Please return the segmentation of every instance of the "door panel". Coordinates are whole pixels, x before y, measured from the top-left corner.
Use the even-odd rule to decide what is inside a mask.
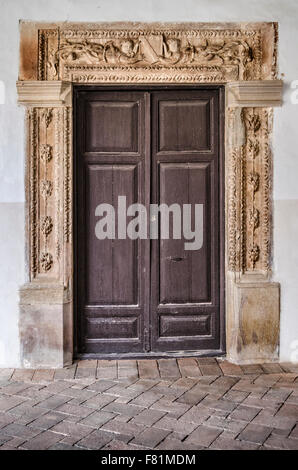
[[[191,214],[193,222],[195,217],[194,204],[203,204],[203,247],[198,250],[185,250],[185,243],[191,242],[183,236],[180,240],[167,239],[167,240],[160,239],[160,286],[159,290],[160,294],[159,302],[163,304],[170,303],[210,302],[210,266],[209,261],[211,257],[210,228],[211,224],[210,215],[210,169],[211,163],[160,163],[159,186],[159,204],[166,204],[170,206],[178,203],[182,208],[184,204],[191,204],[192,209]],[[172,217],[170,228],[171,235],[173,218]],[[181,220],[183,214],[181,210]]]
[[[78,111],[77,128],[78,143],[77,162],[78,232],[77,266],[79,337],[79,347],[82,352],[89,353],[141,352],[145,350],[145,320],[148,324],[148,301],[145,302],[149,288],[149,240],[132,240],[130,238],[98,239],[95,228],[106,212],[96,215],[96,208],[101,204],[110,204],[115,210],[115,234],[118,235],[118,196],[126,196],[126,206],[139,202],[146,205],[145,147],[145,114],[144,93],[134,92],[106,92],[102,93],[86,92],[80,94],[77,107]]]
[[[140,354],[179,351],[219,350],[221,327],[222,251],[221,236],[222,220],[220,199],[222,192],[220,173],[222,166],[220,159],[219,92],[218,88],[202,89],[133,89],[128,89],[106,91],[81,89],[76,93],[76,183],[75,196],[77,211],[75,264],[77,324],[77,349],[80,354]],[[126,207],[134,203],[143,203],[149,215],[149,204],[180,205],[182,238],[173,238],[173,215],[169,209],[169,237],[163,238],[160,226],[157,239],[149,240],[132,239],[118,236],[118,216],[123,217],[123,212],[117,212],[118,196],[126,196]],[[194,230],[195,205],[202,205],[202,247],[187,251],[185,244],[194,243],[183,232],[183,205],[191,205],[192,230]],[[103,215],[96,215],[96,209],[100,203],[113,205],[115,212],[115,238],[99,240],[95,230]],[[127,216],[127,223],[133,218]]]
[[[175,203],[192,205],[192,231],[194,227],[194,204],[203,204],[203,243],[201,249],[185,250],[185,243],[190,241],[182,237],[180,241],[172,238],[153,240],[151,264],[152,273],[151,300],[152,351],[166,351],[210,349],[219,349],[219,316],[220,312],[219,279],[220,260],[219,213],[219,198],[218,133],[219,107],[217,91],[186,91],[160,91],[152,94],[152,201],[158,204],[165,203],[169,205]]]

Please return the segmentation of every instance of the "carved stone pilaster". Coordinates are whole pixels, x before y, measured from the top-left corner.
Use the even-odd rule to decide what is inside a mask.
[[[271,265],[272,211],[271,203],[272,191],[272,172],[270,142],[272,126],[272,108],[263,107],[265,101],[271,106],[282,101],[271,97],[266,101],[266,84],[259,83],[263,94],[256,92],[256,85],[247,88],[244,82],[239,88],[250,92],[254,90],[254,97],[247,92],[244,101],[242,93],[234,95],[226,114],[227,138],[226,148],[228,185],[227,196],[227,261],[228,265],[227,280],[227,351],[230,361],[242,363],[274,361],[278,359],[279,325],[279,284],[270,281]],[[253,103],[255,107],[243,107],[243,101]]]
[[[72,269],[70,260],[72,256],[71,235],[71,218],[70,209],[72,185],[71,171],[72,165],[71,159],[72,117],[69,96],[71,96],[71,85],[58,82],[54,83],[36,82],[18,82],[19,102],[27,107],[28,159],[26,189],[28,245],[29,282],[22,287],[20,295],[21,317],[26,316],[26,321],[21,322],[22,353],[24,364],[35,366],[42,365],[34,362],[32,350],[39,349],[35,356],[43,355],[43,348],[47,348],[47,367],[57,363],[61,365],[71,362],[71,350],[66,355],[58,344],[62,345],[60,338],[72,334],[71,302],[72,290]],[[43,305],[51,310],[53,315],[60,317],[63,322],[57,323],[57,329],[47,329],[45,318],[38,315],[35,305]],[[38,328],[38,321],[42,322]],[[66,327],[68,332],[64,333]]]

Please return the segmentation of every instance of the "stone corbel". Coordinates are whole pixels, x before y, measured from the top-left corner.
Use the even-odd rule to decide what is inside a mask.
[[[72,253],[71,230],[72,156],[72,84],[61,81],[21,81],[17,82],[18,103],[26,107],[27,142],[26,175],[26,208],[28,282],[20,288],[20,320],[21,355],[24,367],[62,367],[72,363]]]

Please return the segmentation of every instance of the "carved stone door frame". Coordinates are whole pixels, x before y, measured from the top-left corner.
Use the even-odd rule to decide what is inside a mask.
[[[226,348],[228,360],[239,363],[278,361],[279,331],[279,284],[271,281],[272,207],[272,156],[270,141],[272,131],[273,107],[281,105],[282,82],[276,79],[277,24],[273,23],[235,24],[144,24],[120,23],[104,24],[66,23],[52,24],[21,22],[19,80],[17,84],[19,103],[26,106],[27,151],[26,155],[26,248],[28,281],[20,290],[20,317],[19,321],[22,365],[26,367],[60,367],[71,364],[73,359],[73,252],[72,229],[72,83],[114,84],[159,83],[226,84],[225,150],[226,290]]]

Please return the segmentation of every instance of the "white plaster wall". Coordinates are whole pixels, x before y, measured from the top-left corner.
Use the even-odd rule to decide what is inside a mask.
[[[174,22],[189,21],[221,22],[230,21],[279,21],[279,69],[286,86],[285,102],[282,108],[275,110],[274,139],[274,279],[281,282],[281,360],[290,360],[298,335],[298,184],[298,105],[291,104],[290,97],[291,93],[290,84],[292,80],[298,79],[298,55],[296,50],[298,42],[298,0],[121,0],[0,0],[0,79],[4,82],[6,89],[6,102],[0,106],[0,366],[12,367],[19,365],[18,318],[18,286],[25,281],[23,248],[24,244],[23,217],[24,189],[24,149],[23,110],[16,105],[16,96],[15,83],[18,73],[18,19],[53,22],[58,21],[170,21]]]

